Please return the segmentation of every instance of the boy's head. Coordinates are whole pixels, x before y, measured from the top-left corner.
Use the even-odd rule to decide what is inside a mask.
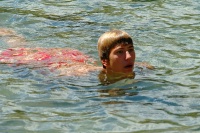
[[[101,60],[109,60],[109,56],[112,49],[117,45],[123,44],[124,45],[128,45],[126,44],[131,45],[129,44],[133,45],[133,42],[131,36],[127,33],[123,31],[119,30],[115,30],[117,29],[106,32],[100,36],[99,40],[98,41],[98,50],[99,56]],[[104,66],[103,64],[103,68],[107,68]]]

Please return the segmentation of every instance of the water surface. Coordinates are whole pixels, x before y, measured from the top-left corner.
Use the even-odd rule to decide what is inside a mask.
[[[0,64],[0,119],[0,131],[12,133],[39,132],[45,133],[77,132],[95,132],[99,131],[106,132],[150,132],[154,133],[159,132],[199,132],[200,128],[199,124],[200,118],[200,85],[199,81],[200,67],[200,4],[200,0],[118,0],[114,1],[108,0],[97,1],[67,0],[54,1],[50,0],[0,0],[0,27],[4,27],[12,29],[24,36],[29,43],[28,47],[40,47],[51,48],[55,47],[64,48],[68,47],[80,50],[98,60],[96,45],[98,37],[104,32],[113,28],[125,30],[134,38],[135,47],[137,56],[137,61],[145,61],[150,63],[157,68],[151,71],[147,70],[135,69],[137,75],[135,79],[125,79],[109,85],[102,85],[98,80],[98,72],[87,75],[83,77],[59,77],[52,73],[42,74],[45,68],[35,69],[29,66],[9,66],[6,64]],[[0,47],[1,51],[9,47],[0,38]]]

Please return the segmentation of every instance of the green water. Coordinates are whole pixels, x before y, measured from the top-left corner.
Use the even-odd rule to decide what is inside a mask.
[[[81,132],[136,132],[140,133],[181,132],[188,133],[200,131],[200,75],[200,0],[118,0],[113,1],[109,0],[104,0],[100,1],[94,0],[61,0],[57,1],[49,0],[0,0],[0,27],[4,27],[12,29],[24,36],[29,43],[29,47],[43,47],[47,48],[60,47],[62,48],[69,47],[78,49],[98,60],[96,45],[98,37],[104,32],[113,28],[125,30],[134,38],[135,46],[137,57],[137,61],[145,61],[150,63],[157,68],[152,71],[135,69],[137,75],[135,79],[126,79],[110,85],[104,86],[100,84],[97,77],[98,73],[93,73],[84,77],[58,77],[51,73],[45,75],[41,74],[44,70],[41,68],[36,70],[27,66],[21,66],[11,67],[5,64],[0,64],[0,132],[7,133],[52,133]],[[9,48],[0,38],[0,51]],[[118,95],[109,95],[108,91],[114,89],[118,90]]]

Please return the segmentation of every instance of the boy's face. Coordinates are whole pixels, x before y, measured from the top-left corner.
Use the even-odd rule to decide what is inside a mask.
[[[133,72],[133,70],[135,59],[135,53],[133,45],[131,44],[126,45],[120,44],[121,45],[116,45],[113,49],[112,48],[109,56],[109,60],[106,60],[106,63],[104,64],[106,67],[107,72],[111,72],[122,73],[128,74]]]

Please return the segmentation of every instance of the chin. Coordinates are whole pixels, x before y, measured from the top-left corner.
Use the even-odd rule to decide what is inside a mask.
[[[128,74],[133,73],[133,69],[129,69],[127,70],[126,70],[122,73],[124,73]]]
[[[127,72],[124,74],[133,74],[133,71],[129,71],[131,72]]]

